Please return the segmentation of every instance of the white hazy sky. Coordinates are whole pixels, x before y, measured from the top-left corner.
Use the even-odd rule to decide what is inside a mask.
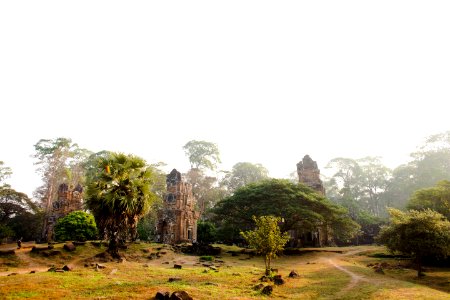
[[[245,161],[263,164],[273,177],[288,177],[304,154],[310,154],[322,170],[329,160],[336,157],[382,156],[388,166],[394,167],[408,160],[408,155],[428,135],[450,130],[448,105],[450,98],[450,1],[442,1],[203,1],[4,1],[0,2],[0,159],[13,169],[14,175],[9,181],[15,189],[30,194],[40,183],[30,156],[34,150],[33,145],[41,138],[70,137],[82,147],[95,151],[110,150],[136,154],[151,162],[162,161],[185,172],[189,165],[181,146],[191,139],[204,140],[218,143],[223,161],[221,169],[230,169],[236,162]]]

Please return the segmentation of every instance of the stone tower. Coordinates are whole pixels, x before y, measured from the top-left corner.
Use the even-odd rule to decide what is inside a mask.
[[[316,162],[311,159],[309,155],[305,155],[303,159],[297,165],[297,171],[299,179],[299,182],[304,184],[308,186],[322,195],[325,195],[325,190],[323,186],[322,180],[320,178],[320,170],[319,170]]]
[[[53,202],[51,209],[47,213],[44,222],[43,237],[47,242],[54,241],[54,227],[56,224],[57,220],[64,217],[73,211],[82,210],[82,203],[83,189],[79,183],[75,188],[71,189],[69,187],[67,184],[61,184],[58,189],[57,200]]]
[[[182,242],[195,242],[197,239],[197,221],[199,218],[200,214],[196,209],[196,200],[193,195],[192,190],[192,185],[184,181],[181,176],[181,173],[174,169],[173,169],[166,179],[167,191],[164,197],[163,209],[158,212],[158,220],[156,228],[157,237],[157,241],[169,244],[174,244]]]

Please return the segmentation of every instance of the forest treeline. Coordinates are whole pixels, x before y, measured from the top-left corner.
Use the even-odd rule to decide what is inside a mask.
[[[191,167],[183,176],[192,186],[202,218],[199,227],[199,238],[227,240],[243,229],[243,210],[239,211],[239,204],[244,208],[252,207],[253,211],[246,211],[245,220],[249,222],[254,214],[273,211],[277,204],[269,201],[277,201],[271,193],[277,189],[284,189],[297,195],[302,203],[301,210],[295,211],[295,205],[289,202],[291,194],[286,196],[286,226],[290,225],[309,230],[315,226],[329,224],[340,243],[372,241],[382,225],[388,222],[389,215],[388,208],[404,210],[408,208],[421,209],[431,208],[449,218],[450,183],[444,180],[450,180],[450,131],[430,136],[412,153],[410,161],[393,169],[386,167],[380,157],[348,158],[339,157],[331,160],[326,166],[332,176],[323,179],[327,197],[317,198],[312,191],[296,190],[298,179],[270,179],[268,170],[262,165],[246,162],[238,162],[229,170],[220,170],[220,151],[214,143],[203,141],[189,141],[183,148]],[[43,219],[57,196],[58,185],[64,183],[71,187],[80,184],[84,187],[98,169],[94,162],[112,152],[106,151],[95,153],[81,147],[68,138],[41,139],[34,146],[35,171],[41,176],[42,184],[34,192],[33,199],[8,185],[7,179],[13,171],[4,162],[0,162],[0,239],[9,239],[39,240],[42,236]],[[151,171],[150,189],[154,196],[149,209],[136,226],[136,234],[140,239],[151,240],[154,236],[156,213],[161,206],[165,190],[165,180],[164,163],[145,164]],[[258,191],[271,197],[244,198]],[[245,202],[253,199],[260,202],[253,206]]]

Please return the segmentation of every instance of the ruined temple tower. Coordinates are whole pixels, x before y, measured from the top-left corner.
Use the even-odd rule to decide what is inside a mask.
[[[82,202],[83,188],[78,184],[75,188],[71,189],[67,184],[61,184],[58,189],[57,200],[52,203],[52,206],[45,216],[43,232],[43,237],[47,242],[54,241],[54,227],[58,219],[62,218],[73,211],[82,210]]]
[[[303,159],[297,165],[297,171],[299,179],[299,182],[304,184],[316,191],[320,194],[324,196],[325,194],[325,190],[321,179],[320,178],[320,170],[319,170],[316,162],[311,159],[309,155],[305,155]]]
[[[166,179],[167,191],[164,197],[163,209],[158,212],[158,220],[156,228],[157,237],[157,241],[169,244],[174,244],[182,242],[195,242],[197,239],[197,221],[201,215],[196,209],[196,200],[193,195],[192,190],[192,185],[184,181],[181,176],[181,173],[174,169],[173,169]]]

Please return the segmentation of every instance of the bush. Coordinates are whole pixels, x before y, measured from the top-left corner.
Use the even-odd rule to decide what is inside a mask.
[[[212,243],[216,241],[216,235],[217,237],[216,229],[213,223],[206,221],[199,221],[197,227],[197,238],[198,242],[208,244]]]
[[[200,256],[199,260],[200,259],[202,261],[213,261],[214,258],[211,256]]]
[[[55,234],[56,240],[61,241],[71,240],[80,241],[84,241],[96,238],[97,233],[97,229],[95,221],[94,216],[85,212],[81,211],[76,211],[69,214],[65,217],[58,220],[55,229]]]

